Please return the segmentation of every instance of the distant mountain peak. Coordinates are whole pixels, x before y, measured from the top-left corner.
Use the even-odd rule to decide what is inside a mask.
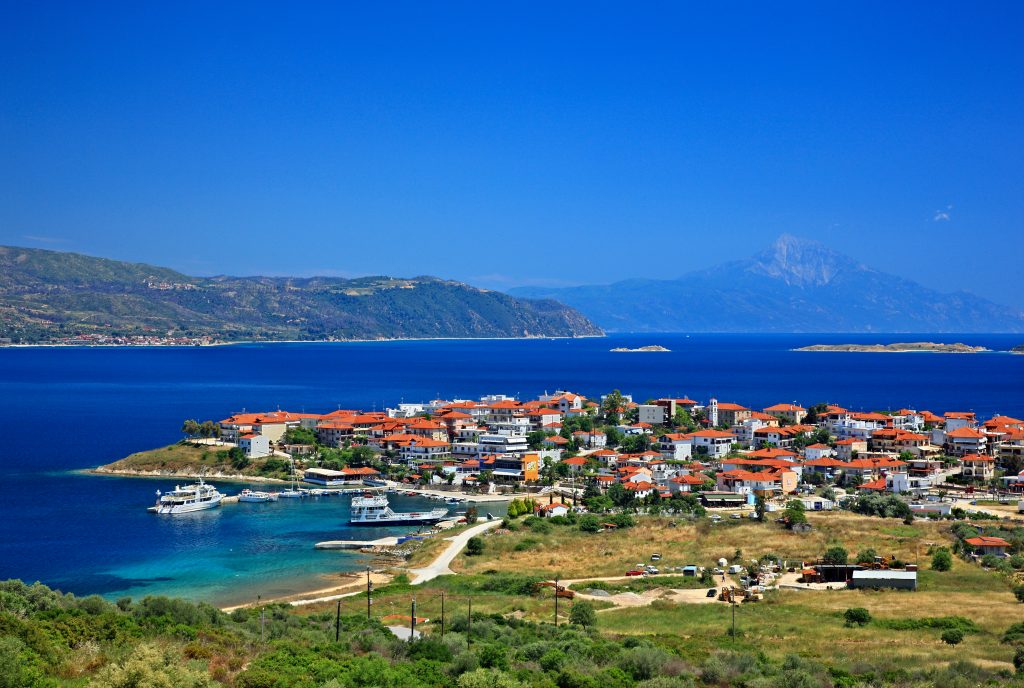
[[[819,287],[829,285],[837,275],[844,271],[857,270],[867,270],[867,268],[852,259],[829,248],[817,241],[802,238],[787,234],[782,234],[764,250],[753,257],[749,270],[755,273],[781,280],[789,286],[806,287]]]

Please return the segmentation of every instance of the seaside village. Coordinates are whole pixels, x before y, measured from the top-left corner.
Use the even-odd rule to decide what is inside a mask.
[[[680,493],[693,493],[706,508],[751,505],[761,496],[768,511],[779,510],[794,495],[811,510],[832,510],[841,495],[887,492],[907,498],[914,513],[948,515],[953,503],[936,497],[987,493],[1010,495],[1024,493],[1024,421],[1006,416],[978,419],[973,412],[948,411],[940,415],[924,410],[857,412],[829,403],[806,408],[794,403],[780,403],[758,410],[714,399],[702,404],[688,398],[662,398],[640,403],[617,391],[596,400],[560,390],[528,402],[497,394],[476,400],[439,400],[418,404],[404,403],[379,413],[340,409],[323,415],[279,411],[236,414],[219,422],[220,440],[236,444],[251,459],[282,453],[304,465],[304,481],[328,486],[385,477],[409,484],[489,493],[557,487],[556,494],[574,495],[588,486],[635,500],[669,499]],[[316,458],[318,447],[341,449],[361,446],[371,449],[373,459],[356,465],[324,467]]]

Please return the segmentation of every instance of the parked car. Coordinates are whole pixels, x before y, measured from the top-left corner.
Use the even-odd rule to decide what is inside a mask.
[[[635,569],[634,570],[630,570],[625,573],[626,577],[636,576],[640,576],[644,575],[644,571]]]
[[[742,515],[738,513],[734,513],[732,514],[731,514],[730,518],[738,520],[742,518]]]
[[[653,553],[651,556],[651,560],[654,561],[658,561],[662,558],[660,553]]]
[[[733,574],[739,573],[743,571],[744,567],[735,563],[728,568],[728,573]]]
[[[717,593],[717,589],[713,588],[712,588],[707,591],[706,595],[707,596],[705,597],[712,598],[716,597]]]
[[[653,566],[647,566],[645,570],[646,570],[646,573],[654,575],[659,574],[659,569]]]
[[[722,575],[725,573],[723,569],[716,567],[713,570],[713,574],[716,575]]]

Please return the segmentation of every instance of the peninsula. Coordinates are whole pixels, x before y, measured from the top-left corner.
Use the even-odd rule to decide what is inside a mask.
[[[43,344],[87,346],[188,345],[248,341],[339,341],[409,339],[571,337],[603,335],[601,330],[575,310],[551,299],[531,300],[474,287],[464,283],[427,276],[410,277],[373,276],[350,279],[330,277],[195,277],[162,267],[40,249],[0,246],[0,341],[6,344]]]
[[[962,343],[906,342],[904,343],[876,344],[819,344],[797,348],[796,351],[822,351],[845,352],[893,352],[897,353],[914,352],[955,353],[973,353],[986,352],[991,350],[980,346],[973,346]]]
[[[651,345],[635,348],[621,347],[617,347],[610,350],[612,352],[670,352],[671,350],[665,347],[658,345]]]

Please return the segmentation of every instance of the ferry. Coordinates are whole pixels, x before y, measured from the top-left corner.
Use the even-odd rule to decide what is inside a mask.
[[[238,495],[238,502],[264,502],[277,501],[279,495],[276,493],[272,493],[260,491],[254,491],[249,489],[245,489]]]
[[[183,487],[177,485],[174,490],[165,494],[157,491],[157,504],[148,510],[160,514],[180,514],[210,509],[219,506],[224,496],[214,487],[203,482],[202,477],[197,484]]]
[[[429,511],[413,512],[396,512],[391,509],[386,495],[366,493],[362,496],[354,497],[351,502],[350,525],[391,525],[414,524],[431,524],[446,519],[449,515],[447,508],[436,508]]]

